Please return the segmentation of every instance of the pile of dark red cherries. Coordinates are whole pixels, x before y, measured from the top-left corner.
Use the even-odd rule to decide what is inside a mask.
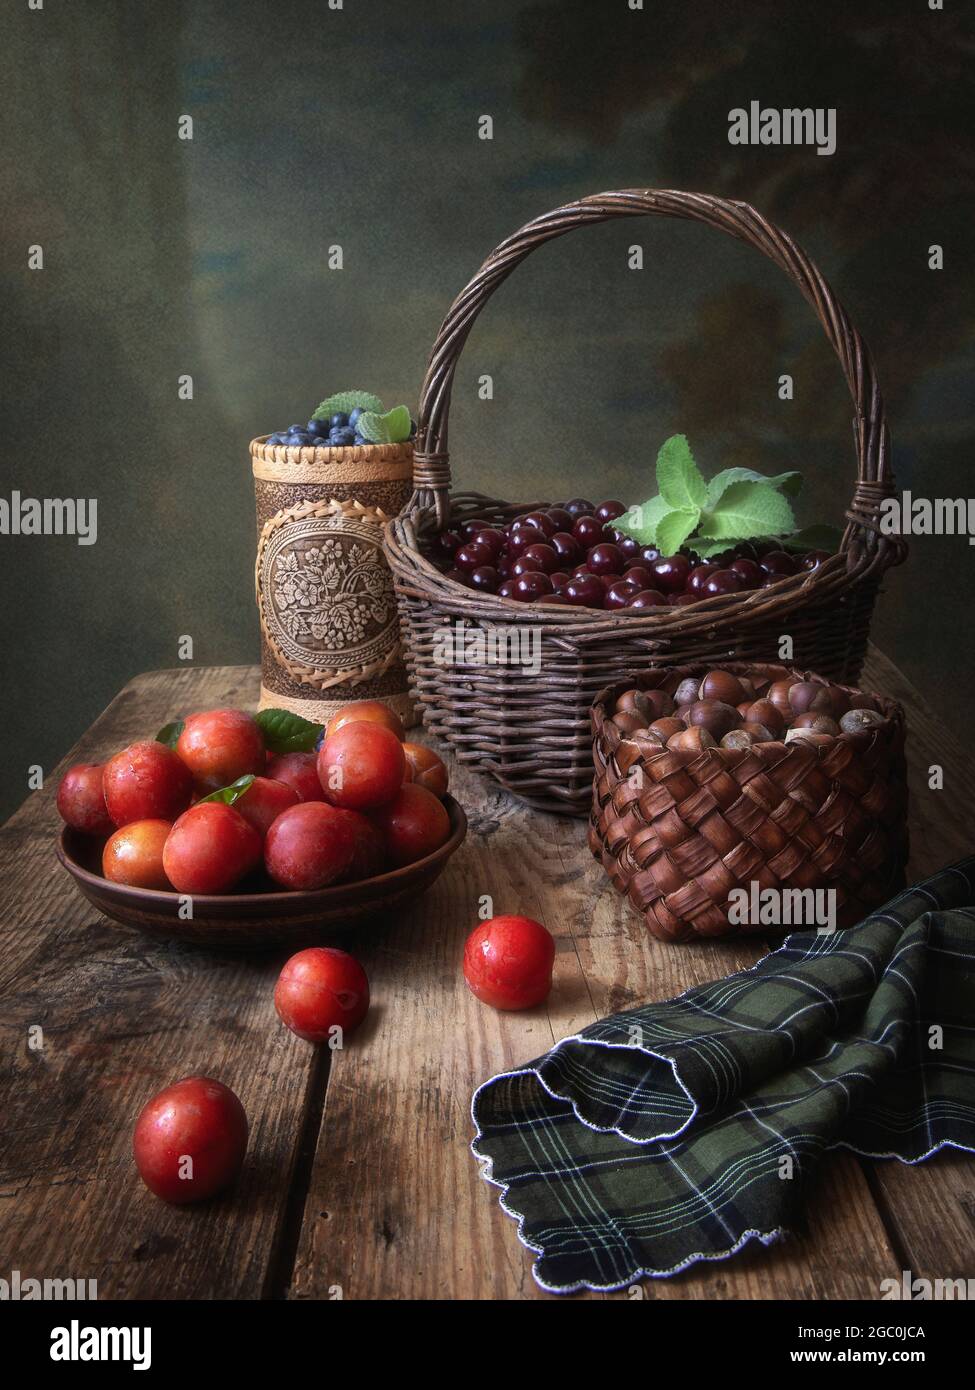
[[[673,751],[700,753],[712,748],[746,750],[759,743],[804,741],[815,746],[829,744],[840,735],[869,733],[885,722],[874,698],[864,693],[850,693],[838,686],[811,681],[785,679],[756,682],[725,670],[715,668],[702,677],[684,678],[672,695],[663,689],[628,689],[616,700],[611,721],[625,739],[639,735]]]
[[[524,513],[506,525],[493,526],[475,519],[439,533],[432,542],[432,560],[449,578],[473,590],[523,602],[539,602],[597,609],[638,611],[665,606],[687,606],[708,598],[765,588],[799,572],[815,570],[828,556],[824,550],[793,555],[774,540],[741,543],[706,562],[689,547],[666,557],[654,546],[643,546],[611,524],[628,509],[616,500],[597,505],[578,497],[563,505]]]

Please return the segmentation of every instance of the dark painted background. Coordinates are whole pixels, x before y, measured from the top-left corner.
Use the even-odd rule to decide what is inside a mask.
[[[7,120],[0,176],[3,216],[3,493],[99,498],[99,543],[83,549],[67,538],[0,538],[7,751],[3,811],[22,799],[28,763],[51,764],[133,673],[176,663],[179,636],[192,634],[198,663],[249,662],[258,654],[252,595],[253,515],[247,444],[253,435],[305,418],[324,393],[355,385],[413,404],[429,346],[448,302],[496,242],[532,215],[583,193],[640,184],[698,189],[751,200],[804,243],[850,308],[877,357],[890,408],[897,481],[927,495],[968,495],[972,461],[972,36],[958,3],[932,13],[926,3],[646,1],[641,13],[622,0],[346,1],[339,12],[318,0],[47,0],[38,11],[7,0],[0,65]],[[684,429],[707,472],[741,461],[771,472],[798,466],[809,475],[801,521],[840,520],[854,480],[849,411],[840,374],[804,303],[763,258],[717,234],[680,223],[627,222],[588,230],[544,248],[497,294],[470,339],[457,380],[451,438],[457,482],[503,495],[591,493],[642,501],[661,439]],[[975,661],[969,623],[971,552],[961,538],[917,542],[909,566],[889,577],[873,635],[964,734]],[[755,99],[768,106],[837,106],[838,151],[729,146],[728,111]],[[779,402],[775,382],[786,370],[796,377],[796,400]],[[945,245],[945,270],[926,268],[930,243]],[[27,246],[44,246],[45,270],[27,271]],[[626,269],[630,244],[644,245],[645,270]],[[495,400],[476,399],[480,374],[493,374]],[[193,374],[195,399],[177,400],[179,374]],[[343,245],[345,269],[327,270],[330,244]],[[480,115],[494,117],[494,141],[477,140]],[[194,117],[193,142],[176,138],[181,114]]]

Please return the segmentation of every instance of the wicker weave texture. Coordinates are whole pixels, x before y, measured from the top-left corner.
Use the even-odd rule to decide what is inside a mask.
[[[770,933],[768,924],[744,928],[729,921],[729,895],[754,883],[761,889],[835,889],[836,927],[851,926],[902,887],[908,850],[904,715],[899,704],[873,695],[885,721],[869,732],[842,735],[819,747],[800,741],[757,744],[747,750],[709,749],[699,754],[662,749],[639,732],[624,738],[610,718],[617,698],[627,688],[676,690],[683,678],[704,675],[709,665],[695,663],[622,681],[600,693],[591,709],[595,769],[588,842],[618,890],[642,913],[649,931],[662,940],[735,935],[743,929]],[[760,697],[773,681],[784,679],[821,681],[820,675],[772,664],[730,663],[722,668],[751,678]]]
[[[630,672],[701,658],[717,664],[734,659],[775,659],[783,634],[793,637],[795,661],[839,680],[855,681],[862,665],[875,596],[884,570],[906,555],[901,538],[880,534],[879,507],[893,491],[884,409],[869,352],[819,271],[791,239],[745,204],[690,193],[639,189],[594,195],[535,219],[496,248],[453,303],[434,343],[421,394],[414,464],[414,491],[408,506],[386,529],[385,548],[394,577],[412,686],[427,725],[451,744],[459,758],[484,770],[534,806],[579,815],[589,812],[591,768],[587,709],[597,690]],[[425,553],[430,537],[441,527],[477,517],[488,523],[504,521],[546,501],[514,504],[473,493],[451,495],[448,438],[449,405],[456,364],[482,306],[519,263],[546,241],[591,223],[645,214],[700,221],[754,246],[780,266],[813,308],[839,361],[853,401],[856,478],[840,552],[815,571],[785,578],[768,589],[707,599],[695,605],[616,613],[534,604],[474,593],[441,574]],[[476,627],[523,625],[539,630],[542,667],[537,678],[515,669],[456,667],[436,659],[438,629],[459,622]]]

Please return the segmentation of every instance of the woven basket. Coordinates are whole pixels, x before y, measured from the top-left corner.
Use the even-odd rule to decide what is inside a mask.
[[[400,606],[411,686],[428,727],[452,745],[459,760],[476,765],[535,807],[579,815],[588,814],[592,773],[589,706],[597,690],[632,671],[684,661],[776,658],[782,633],[793,636],[795,661],[837,679],[855,681],[861,668],[877,587],[885,569],[905,556],[902,540],[879,533],[879,506],[893,492],[885,416],[869,352],[820,273],[793,241],[747,205],[702,195],[669,191],[629,190],[587,197],[536,219],[499,245],[453,303],[434,343],[420,399],[412,497],[407,510],[387,528],[385,544]],[[474,494],[449,495],[448,417],[453,379],[459,355],[483,305],[517,265],[540,244],[590,223],[648,214],[702,221],[755,247],[781,267],[813,308],[838,357],[853,400],[857,478],[840,552],[813,571],[784,579],[768,589],[707,599],[693,606],[613,613],[515,601],[472,592],[439,572],[424,552],[435,530],[476,517],[492,524],[549,501],[512,504]],[[541,670],[534,676],[517,667],[453,665],[443,659],[442,629],[457,624],[484,628],[515,624],[540,631]]]
[[[728,921],[729,895],[734,889],[836,889],[836,928],[852,926],[903,887],[908,848],[904,715],[900,705],[877,695],[871,697],[886,720],[869,731],[840,735],[821,747],[799,741],[759,743],[744,751],[718,747],[699,753],[663,750],[641,731],[623,737],[611,718],[616,699],[628,688],[662,689],[672,696],[683,678],[705,674],[707,663],[651,671],[600,692],[591,709],[595,769],[589,835],[590,847],[616,886],[644,916],[649,932],[664,941],[777,930],[759,923],[746,928]],[[822,681],[818,675],[771,664],[725,663],[722,668],[751,678],[760,698],[772,681],[783,679]]]
[[[382,551],[382,527],[409,499],[413,448],[408,444],[327,448],[268,446],[263,436],[250,444],[256,499],[258,535],[255,582],[262,637],[261,707],[283,707],[316,722],[326,722],[343,704],[360,699],[382,699],[408,724],[416,721],[401,655],[399,624],[391,576]]]

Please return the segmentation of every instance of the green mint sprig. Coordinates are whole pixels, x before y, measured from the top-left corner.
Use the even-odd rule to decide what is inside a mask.
[[[334,394],[321,402],[311,416],[314,420],[325,419],[336,413],[349,413],[355,408],[370,412],[382,412],[383,406],[382,400],[372,393],[356,390],[349,390]]]
[[[706,481],[694,459],[687,438],[682,433],[666,439],[656,458],[658,493],[613,522],[615,527],[645,546],[655,546],[664,554],[671,554],[690,541],[704,558],[724,551],[737,542],[767,536],[784,537],[799,535],[789,498],[797,495],[803,482],[800,473],[792,471],[769,477],[746,468],[728,468]],[[815,528],[821,540],[833,528]],[[839,532],[831,544],[838,544]]]

